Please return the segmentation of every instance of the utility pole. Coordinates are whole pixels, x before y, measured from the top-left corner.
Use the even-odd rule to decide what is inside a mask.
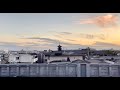
[[[87,51],[88,60],[90,60],[90,48],[88,46]]]

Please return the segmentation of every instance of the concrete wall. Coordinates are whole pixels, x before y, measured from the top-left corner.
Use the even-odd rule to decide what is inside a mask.
[[[78,64],[1,64],[0,67],[0,77],[12,77],[16,76],[27,77],[120,77],[120,65],[114,64],[115,65],[110,64],[112,65],[104,64],[88,64],[84,63],[80,64],[80,63]]]

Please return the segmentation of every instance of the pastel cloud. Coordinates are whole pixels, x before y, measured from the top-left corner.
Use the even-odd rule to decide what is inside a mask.
[[[87,34],[81,33],[78,35],[82,38],[91,39],[96,39],[105,40],[106,38],[107,37],[103,34]]]
[[[68,35],[69,34],[73,34],[69,32],[60,32],[60,34]]]
[[[28,39],[39,40],[40,43],[41,41],[45,42],[50,45],[51,44],[53,44],[58,45],[59,43],[59,42],[63,45],[82,45],[80,44],[72,43],[60,40],[57,39],[47,38],[34,37],[29,37],[31,38],[25,38]],[[70,38],[68,41],[71,40]],[[72,41],[74,41],[73,39]]]
[[[117,25],[118,17],[117,15],[107,14],[108,15],[98,16],[90,19],[86,19],[79,22],[79,24],[94,24],[100,27],[105,27],[112,26],[116,26]]]

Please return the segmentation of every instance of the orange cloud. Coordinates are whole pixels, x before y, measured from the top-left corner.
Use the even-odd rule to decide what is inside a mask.
[[[101,27],[114,26],[118,25],[117,24],[118,19],[117,15],[108,14],[103,16],[98,16],[91,19],[88,19],[80,21],[79,25],[80,24],[94,24]]]

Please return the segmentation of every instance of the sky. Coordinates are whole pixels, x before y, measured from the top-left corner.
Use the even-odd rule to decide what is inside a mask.
[[[76,49],[89,47],[97,49],[112,49],[110,48],[116,49],[120,49],[120,13],[0,13],[0,50],[22,50],[20,49],[29,50],[47,50],[51,49],[52,50],[56,50],[59,43],[61,44],[63,49],[65,50],[72,49]]]

